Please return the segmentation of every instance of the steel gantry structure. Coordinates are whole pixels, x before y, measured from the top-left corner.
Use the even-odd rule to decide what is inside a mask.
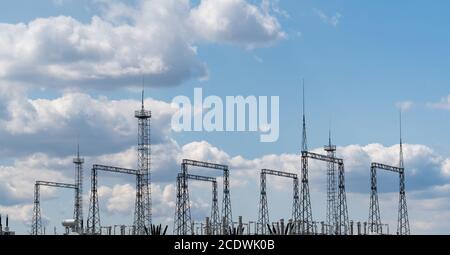
[[[302,140],[301,163],[301,187],[300,210],[300,225],[298,228],[302,234],[314,234],[314,225],[309,187],[308,159],[312,159],[322,161],[328,163],[328,173],[330,170],[330,164],[338,165],[338,192],[335,216],[334,231],[336,235],[344,235],[348,234],[349,223],[345,189],[345,172],[343,160],[333,156],[335,153],[335,147],[331,146],[331,140],[329,147],[324,147],[328,154],[327,156],[314,153],[308,151],[306,125],[305,102],[305,91],[304,80],[303,83],[303,104],[302,127]]]
[[[294,222],[298,222],[300,214],[299,207],[299,183],[297,174],[290,173],[281,171],[266,169],[262,169],[260,176],[260,196],[259,215],[257,227],[257,233],[261,235],[266,235],[269,231],[268,227],[269,223],[269,210],[268,210],[266,178],[268,174],[269,175],[287,178],[293,179],[293,194],[292,217]]]
[[[151,180],[151,142],[150,138],[151,130],[150,122],[152,116],[150,111],[145,110],[144,105],[144,88],[142,91],[141,109],[135,112],[135,117],[138,121],[138,145],[137,147],[138,165],[137,165],[139,173],[136,187],[137,189],[134,220],[137,233],[144,233],[146,228],[150,229],[152,222],[152,220]]]
[[[204,168],[208,169],[219,170],[223,172],[223,188],[222,211],[222,234],[226,234],[233,225],[230,192],[229,170],[227,165],[223,165],[187,159],[183,159],[181,166],[181,177],[178,186],[180,191],[177,193],[176,208],[174,226],[174,233],[180,235],[188,235],[194,232],[191,225],[191,220],[190,205],[188,185],[188,167],[190,166]]]
[[[369,229],[371,233],[381,234],[381,228],[382,224],[378,198],[377,181],[377,169],[397,173],[399,174],[399,203],[398,216],[397,235],[410,235],[409,221],[408,216],[406,199],[405,184],[405,169],[402,167],[397,167],[376,163],[371,163],[371,193],[369,215]]]
[[[77,157],[73,159],[73,163],[75,164],[75,184],[77,188],[75,193],[74,206],[74,215],[73,217],[75,221],[76,227],[76,232],[78,233],[82,233],[83,231],[84,226],[83,217],[83,188],[82,190],[83,182],[83,169],[84,159],[80,157],[79,145],[77,148]]]
[[[306,151],[302,151],[302,172],[308,172],[308,159],[311,159],[331,163],[338,165],[338,195],[336,209],[337,207],[337,217],[336,224],[338,224],[334,226],[334,231],[336,235],[347,235],[349,232],[349,222],[345,186],[345,170],[344,166],[343,159],[323,155]],[[313,222],[308,222],[303,216],[300,221],[302,233],[307,234],[311,234],[313,229]]]
[[[398,214],[397,231],[397,235],[410,235],[410,228],[409,221],[406,198],[405,179],[405,173],[404,160],[403,149],[402,126],[402,113],[400,110],[400,133],[399,156],[399,166],[397,167],[392,166],[378,163],[371,163],[371,193],[369,213],[369,229],[371,233],[375,233],[380,234],[381,229],[381,218],[379,204],[378,200],[377,179],[377,169],[393,172],[399,174],[399,203]]]
[[[141,172],[138,170],[122,168],[102,165],[93,165],[91,173],[91,189],[90,200],[89,213],[87,223],[87,233],[95,235],[101,233],[101,229],[99,209],[98,192],[97,188],[98,182],[98,171],[117,173],[132,175],[136,176],[136,180],[140,178]],[[138,221],[143,221],[143,219],[134,219],[135,234],[140,235],[145,235],[145,229],[138,230],[136,227]],[[136,190],[136,204],[140,197],[138,186]],[[138,181],[136,181],[137,185],[138,185]],[[141,206],[140,210],[143,210]],[[142,206],[142,202],[140,205]]]
[[[74,189],[76,192],[78,188],[76,184],[71,184],[54,182],[42,181],[36,181],[35,185],[34,196],[34,204],[32,221],[32,225],[31,234],[34,235],[42,235],[42,222],[41,218],[40,201],[40,186],[44,186],[60,188],[73,189]]]
[[[209,218],[207,224],[206,235],[216,235],[220,234],[220,219],[218,201],[218,196],[217,183],[216,178],[198,175],[187,174],[186,177],[189,180],[193,180],[205,182],[210,182],[212,185],[212,198],[211,209],[210,220]],[[183,174],[179,173],[177,177],[177,194],[180,194],[181,189],[181,185],[183,178]],[[194,223],[190,222],[191,226]]]

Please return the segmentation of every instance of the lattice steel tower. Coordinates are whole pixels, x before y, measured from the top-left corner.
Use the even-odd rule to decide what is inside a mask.
[[[309,188],[308,171],[308,158],[303,156],[302,157],[301,185],[301,189],[300,210],[300,226],[303,234],[309,234],[313,233],[313,221],[311,204]],[[306,128],[305,105],[305,94],[304,79],[303,81],[303,125],[302,148],[302,154],[308,151],[307,142]]]
[[[140,173],[137,178],[137,182],[136,187],[137,191],[136,197],[134,221],[134,225],[136,229],[136,234],[140,235],[145,234],[145,226],[149,230],[152,222],[152,217],[151,184],[150,161],[151,151],[150,130],[151,112],[144,109],[144,90],[143,88],[142,93],[141,109],[135,112],[135,116],[138,120],[138,145],[137,149],[138,155],[138,170]]]
[[[334,233],[335,229],[338,224],[337,201],[337,184],[335,164],[334,162],[327,162],[327,191],[326,222],[328,226],[328,234],[331,235]],[[329,134],[329,143],[323,148],[327,152],[327,156],[334,158],[336,157],[336,146],[332,145],[331,136],[331,128]]]
[[[410,235],[410,228],[408,214],[406,198],[405,183],[404,161],[403,150],[402,127],[402,113],[400,109],[400,148],[399,163],[399,167],[401,170],[399,174],[400,180],[400,190],[399,207],[398,218],[397,235]]]
[[[34,235],[41,235],[42,233],[42,222],[41,218],[40,201],[40,189],[39,184],[36,183],[35,185],[34,194],[34,205],[33,209],[32,226],[31,234]]]
[[[76,232],[81,233],[83,232],[83,223],[84,225],[83,218],[83,188],[82,190],[83,182],[83,170],[84,158],[81,158],[80,155],[79,144],[77,147],[77,157],[73,159],[73,163],[75,164],[75,184],[77,188],[75,191],[74,208],[74,216],[73,216],[76,223]]]

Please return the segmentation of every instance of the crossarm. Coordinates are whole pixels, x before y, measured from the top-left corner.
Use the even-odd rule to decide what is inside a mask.
[[[400,173],[404,171],[404,168],[401,168],[388,165],[377,163],[372,163],[371,166],[373,168],[384,170],[391,171],[391,172]]]
[[[77,186],[75,184],[59,183],[55,182],[41,181],[36,181],[36,185],[42,186],[46,186],[53,187],[62,188],[77,189]]]
[[[302,151],[302,156],[305,157],[321,161],[338,164],[343,164],[343,159],[332,157],[315,153],[310,152],[306,151]]]
[[[296,179],[298,178],[297,174],[290,173],[281,171],[266,169],[262,169],[261,172],[263,174],[265,174],[277,176],[289,178]]]
[[[125,174],[138,175],[139,173],[139,171],[138,170],[122,168],[118,167],[107,166],[103,165],[93,165],[93,169],[98,171],[102,171],[120,173]]]

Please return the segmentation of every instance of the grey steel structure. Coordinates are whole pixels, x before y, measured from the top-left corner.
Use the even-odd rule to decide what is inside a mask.
[[[136,186],[137,191],[135,205],[134,224],[136,227],[137,234],[145,234],[145,228],[150,229],[152,222],[152,216],[151,185],[151,174],[150,169],[151,161],[151,151],[150,130],[151,112],[144,109],[144,90],[142,90],[141,110],[135,111],[135,116],[138,120],[138,145],[137,149],[138,157],[138,165],[137,165],[139,173]]]
[[[218,196],[217,183],[216,178],[197,175],[187,174],[186,177],[189,180],[194,180],[199,181],[208,182],[212,183],[212,200],[211,209],[210,222],[206,222],[209,228],[207,235],[220,235],[220,220],[218,200]],[[177,194],[179,194],[181,186],[180,184],[184,178],[182,173],[179,173],[177,177]],[[194,224],[191,221],[190,225]]]
[[[187,159],[183,159],[181,166],[181,177],[178,185],[178,189],[176,201],[176,208],[174,224],[174,233],[178,235],[189,235],[194,233],[191,223],[190,203],[188,185],[188,166],[219,170],[223,172],[223,189],[222,212],[222,234],[226,234],[233,225],[230,194],[229,171],[228,166],[224,165],[192,160]]]
[[[87,233],[89,234],[96,235],[101,234],[101,229],[99,209],[98,194],[97,186],[98,182],[98,171],[118,173],[131,175],[135,175],[138,180],[140,177],[140,171],[136,170],[109,166],[99,165],[93,165],[91,173],[91,190],[89,211],[87,223]],[[145,233],[135,231],[133,234],[141,235]],[[139,190],[136,190],[136,197],[138,196]]]
[[[301,232],[304,234],[309,234],[313,233],[314,229],[313,219],[312,212],[311,201],[309,189],[308,166],[308,162],[307,158],[303,157],[303,153],[308,151],[307,140],[306,126],[305,105],[305,92],[304,79],[303,81],[303,113],[302,124],[303,122],[302,129],[302,142],[301,173],[301,188],[300,211],[300,218]]]
[[[306,162],[306,167],[308,163],[308,159],[311,159],[339,165],[338,166],[338,184],[337,209],[337,225],[334,226],[336,235],[345,235],[349,234],[349,221],[347,204],[345,186],[345,170],[344,166],[343,159],[332,157],[327,156],[306,151],[302,151],[302,161]],[[308,229],[309,225],[302,221],[301,224],[302,233],[307,234],[311,234],[314,232],[307,232],[311,230]],[[315,224],[311,224],[312,226]]]
[[[402,128],[401,119],[401,112],[400,115],[400,144],[399,167],[397,167],[376,163],[371,163],[371,193],[369,213],[369,229],[371,233],[375,233],[379,234],[381,230],[381,218],[379,204],[378,200],[377,181],[377,169],[384,170],[400,174],[399,175],[399,207],[398,212],[397,235],[410,235],[410,228],[409,221],[406,198],[405,181],[405,172],[403,150]]]
[[[327,162],[327,194],[326,217],[326,224],[329,226],[327,230],[327,235],[332,235],[336,232],[334,228],[338,225],[338,221],[337,194],[337,183],[335,163],[331,162]],[[329,141],[328,145],[324,146],[324,150],[326,151],[328,157],[335,158],[336,156],[336,146],[332,145],[331,136],[331,130],[329,133]]]
[[[308,159],[312,159],[326,162],[329,164],[338,165],[338,191],[335,217],[334,232],[338,235],[345,235],[349,233],[349,223],[345,187],[345,172],[343,160],[329,155],[327,156],[309,152],[307,144],[306,122],[305,107],[305,92],[304,81],[303,84],[303,119],[302,117],[303,124],[302,128],[303,128],[301,160],[301,189],[300,212],[300,220],[298,228],[302,234],[307,234],[305,235],[313,234],[315,229],[315,225],[313,220],[309,188],[308,167]],[[331,147],[325,150],[329,150],[328,154],[334,153],[335,148]]]
[[[84,225],[83,218],[83,188],[82,190],[83,182],[83,170],[84,158],[80,158],[80,154],[79,145],[77,148],[77,157],[73,159],[73,163],[75,164],[75,184],[77,187],[75,194],[74,211],[74,215],[73,217],[76,223],[76,232],[81,233],[83,232]]]
[[[269,218],[269,212],[267,198],[266,183],[266,179],[267,175],[277,176],[287,178],[293,179],[293,195],[292,214],[292,218],[294,222],[298,222],[300,217],[299,198],[299,183],[297,174],[290,173],[281,171],[266,169],[262,169],[260,176],[260,196],[259,215],[257,227],[257,233],[261,235],[265,235],[269,233],[268,224],[270,223]]]
[[[73,184],[62,183],[43,181],[36,181],[35,185],[34,196],[34,206],[33,211],[31,235],[42,235],[42,222],[41,218],[40,201],[40,186],[46,186],[60,188],[65,188],[77,190],[77,185]]]

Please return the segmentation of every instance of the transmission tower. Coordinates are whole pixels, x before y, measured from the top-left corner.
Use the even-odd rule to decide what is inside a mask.
[[[266,235],[269,231],[267,227],[270,222],[269,219],[269,213],[268,206],[267,197],[266,176],[269,175],[293,179],[293,196],[292,213],[293,221],[296,222],[299,220],[299,196],[298,192],[299,192],[298,186],[299,186],[298,178],[297,174],[294,174],[286,172],[266,169],[262,169],[260,177],[260,200],[259,215],[257,227],[257,233],[262,235]]]
[[[329,227],[328,230],[328,234],[330,235],[334,234],[335,229],[338,224],[337,203],[337,185],[335,163],[333,162],[327,162],[327,191],[326,222]],[[329,143],[323,148],[327,152],[327,156],[334,158],[336,157],[336,146],[332,145],[331,138],[331,129],[329,135]]]
[[[266,174],[265,174],[261,172],[260,179],[260,193],[259,216],[257,226],[257,233],[263,235],[267,233],[266,229],[267,227],[266,226],[269,222],[269,216],[268,205],[266,187]]]
[[[400,196],[399,203],[398,222],[397,231],[399,235],[410,235],[410,229],[408,213],[407,206],[406,198],[405,183],[405,172],[404,161],[403,150],[402,127],[402,113],[400,109],[400,147],[399,164],[399,168],[402,170],[399,172],[400,186]]]
[[[144,109],[144,90],[142,90],[141,109],[135,112],[135,116],[138,120],[138,145],[137,149],[138,155],[138,170],[140,174],[137,179],[136,188],[137,190],[135,206],[134,224],[136,228],[137,234],[141,235],[145,234],[145,228],[149,229],[152,223],[152,214],[151,210],[152,206],[151,195],[151,184],[150,159],[151,151],[150,130],[151,112]]]
[[[210,234],[215,235],[221,234],[220,233],[220,217],[219,213],[218,196],[217,183],[216,178],[197,175],[188,174],[184,177],[182,173],[179,173],[177,177],[177,182],[178,184],[181,180],[181,179],[185,178],[188,180],[193,180],[206,182],[210,182],[212,185],[212,194],[211,213],[210,217],[211,221],[211,229]],[[177,185],[177,189],[181,186]],[[179,193],[179,190],[177,190],[177,193]]]
[[[138,170],[122,168],[110,166],[98,165],[93,165],[91,173],[91,189],[90,200],[89,213],[87,223],[87,233],[94,235],[101,234],[100,215],[99,210],[98,191],[97,187],[98,183],[98,171],[117,173],[132,175],[136,176],[136,183],[141,175]],[[136,190],[136,191],[137,194],[140,191]],[[135,232],[132,234],[140,234]]]
[[[42,233],[42,224],[40,206],[40,189],[38,184],[36,182],[34,190],[34,205],[33,210],[32,227],[31,234],[34,235],[41,235]]]
[[[81,234],[83,231],[83,191],[82,187],[83,185],[83,169],[84,159],[80,157],[80,155],[79,144],[77,147],[77,157],[73,159],[73,163],[75,164],[75,184],[77,188],[75,193],[75,197],[74,202],[75,200],[74,209],[74,218],[76,225],[76,232]]]
[[[43,181],[36,181],[35,185],[34,200],[33,216],[32,221],[32,227],[31,234],[34,235],[42,235],[42,223],[40,207],[40,186],[46,186],[50,187],[63,188],[74,189],[76,194],[78,187],[77,189],[77,185],[73,184],[62,183]]]
[[[175,216],[174,225],[174,233],[178,235],[187,235],[192,234],[194,230],[192,229],[191,220],[190,204],[188,186],[188,166],[198,167],[210,169],[219,170],[223,172],[223,189],[222,212],[222,224],[223,234],[227,234],[229,228],[233,226],[231,206],[229,174],[228,166],[205,162],[186,159],[183,159],[181,166],[181,178],[177,178],[177,187],[178,187]]]
[[[88,217],[87,222],[87,233],[92,234],[99,234],[101,230],[100,227],[99,200],[98,202],[97,179],[98,173],[96,168],[93,168],[91,172],[91,185],[90,200]]]
[[[305,93],[304,80],[303,82],[303,123],[302,150],[302,154],[301,163],[302,161],[301,170],[301,188],[300,211],[300,227],[302,234],[309,234],[313,233],[313,227],[314,229],[311,203],[310,194],[309,190],[308,169],[308,158],[303,156],[303,153],[308,151],[307,140],[306,127],[305,104]]]

